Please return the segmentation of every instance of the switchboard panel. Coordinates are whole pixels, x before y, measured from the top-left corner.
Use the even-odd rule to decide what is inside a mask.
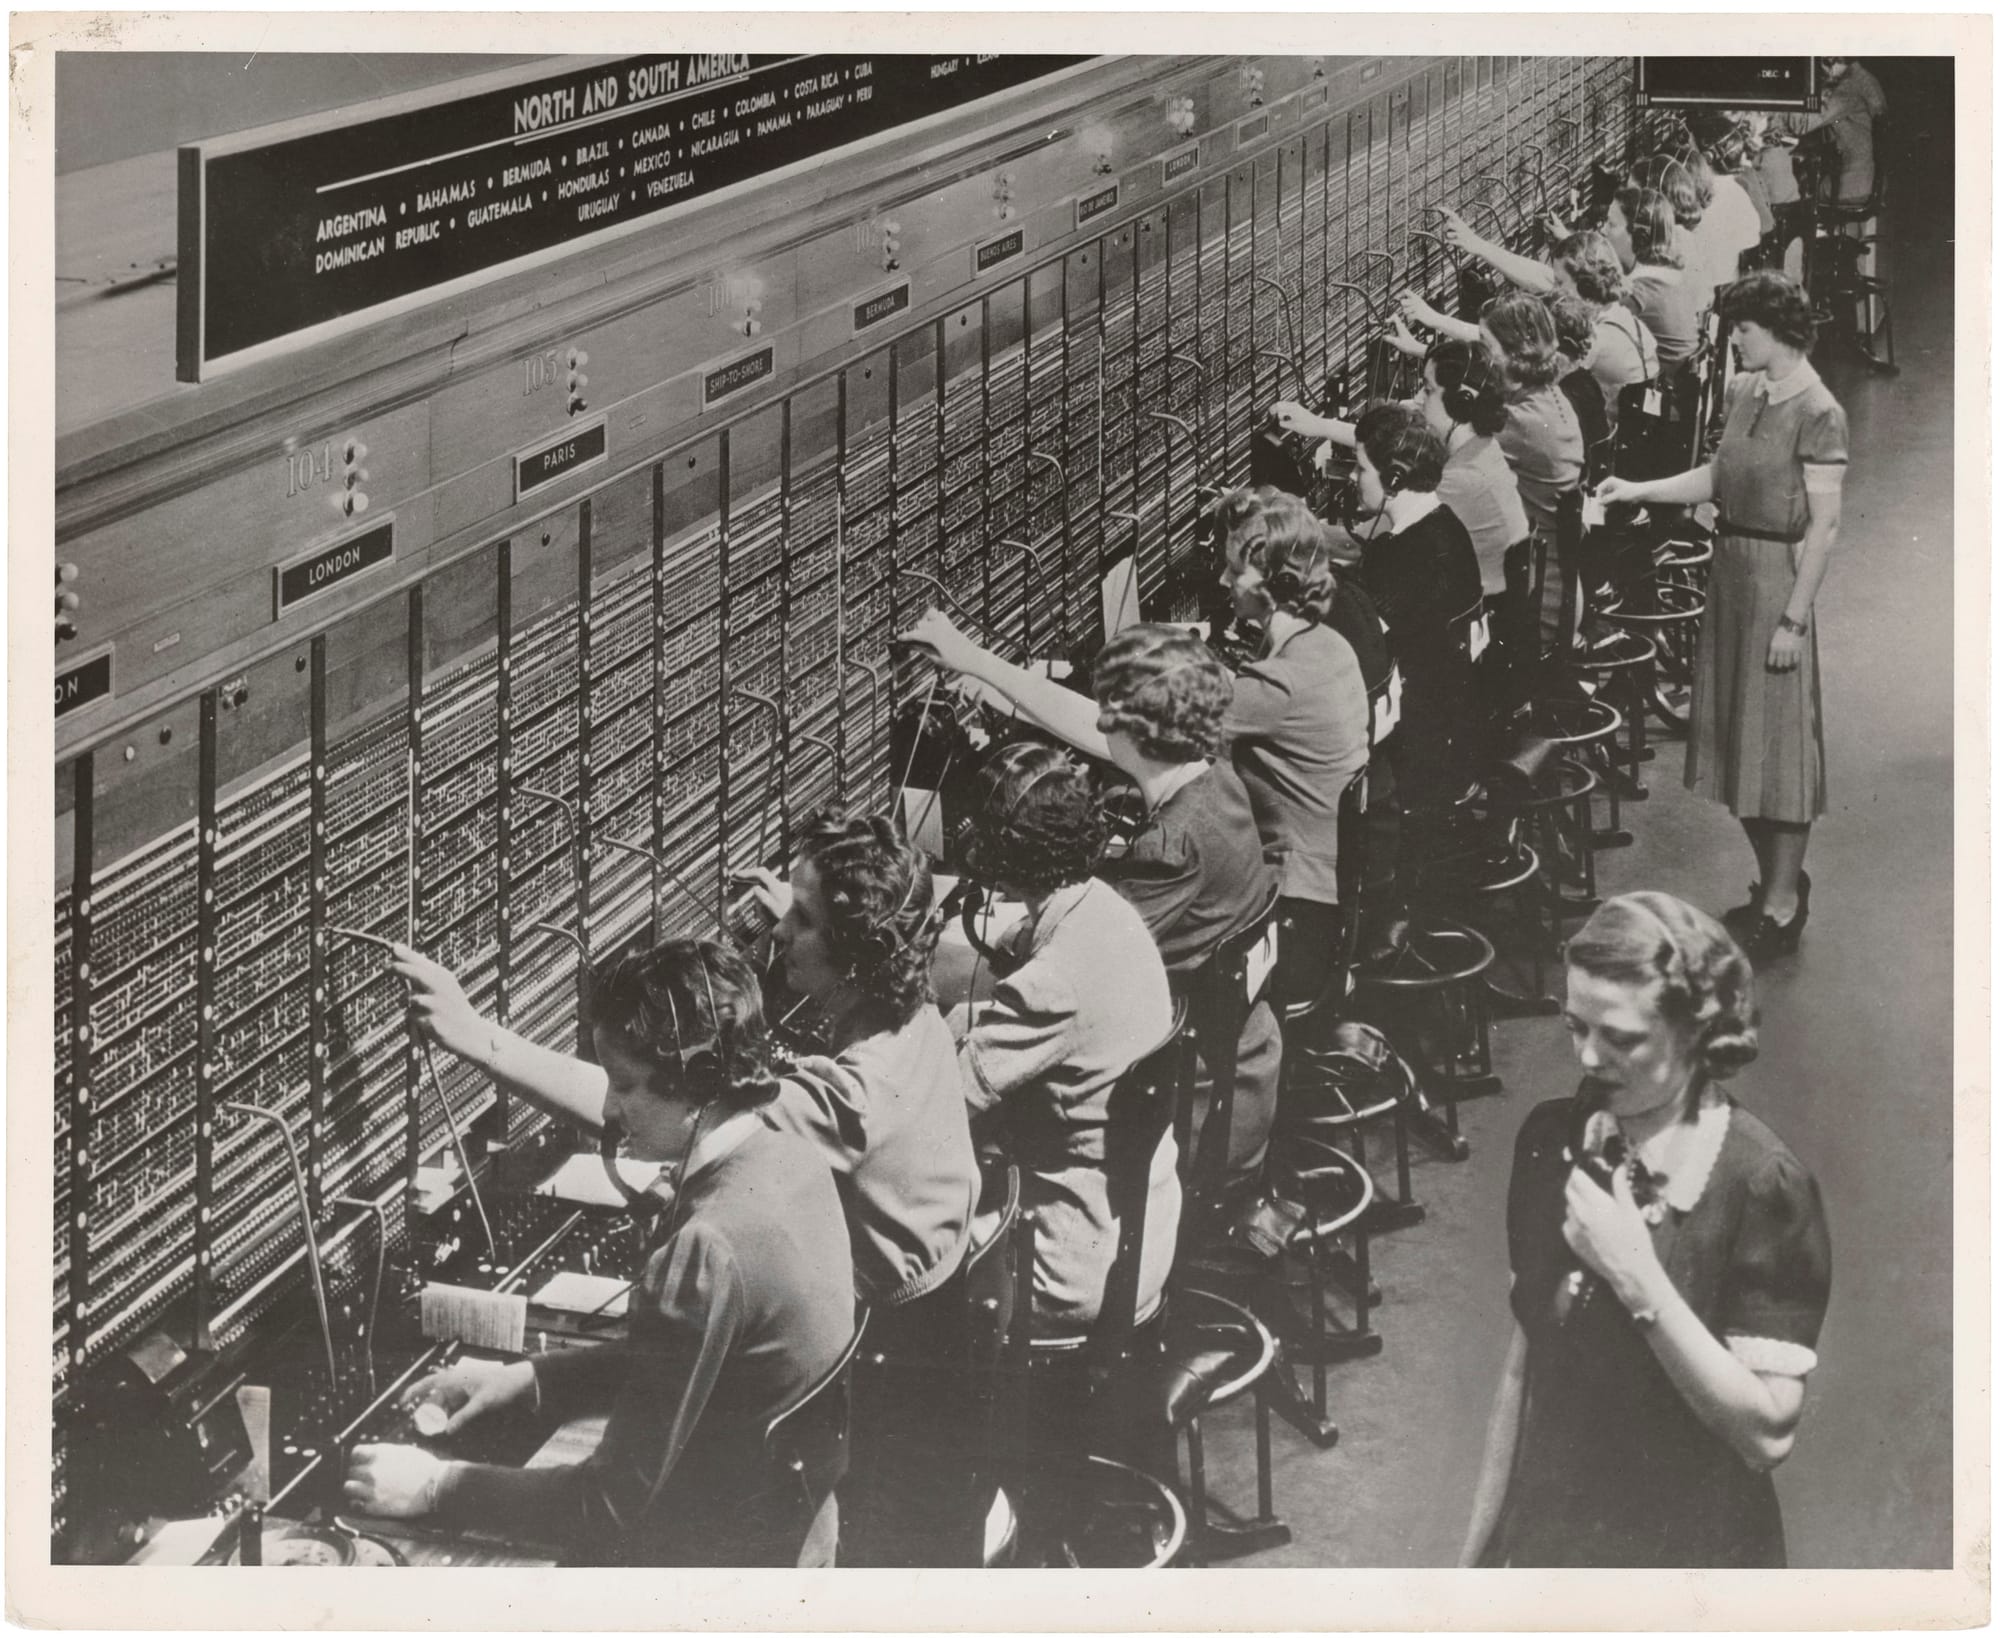
[[[411,942],[460,974],[473,1001],[548,1046],[589,1051],[578,1031],[584,962],[637,942],[713,931],[733,899],[732,872],[785,864],[800,822],[831,799],[874,809],[891,800],[890,721],[930,678],[888,640],[934,603],[1013,658],[1083,656],[1102,637],[1100,580],[1130,559],[1146,615],[1187,614],[1210,576],[1199,513],[1215,490],[1248,479],[1250,445],[1272,399],[1314,397],[1329,376],[1364,392],[1397,290],[1445,294],[1456,274],[1432,207],[1451,203],[1491,231],[1518,232],[1631,142],[1630,65],[1602,59],[1455,59],[1274,63],[1250,85],[1234,63],[1181,63],[1201,129],[1166,134],[1143,96],[1116,115],[1160,152],[1114,174],[1116,204],[1085,212],[1096,171],[1051,201],[978,175],[985,245],[1023,235],[986,267],[909,196],[834,227],[867,264],[838,302],[843,344],[816,368],[781,369],[822,333],[796,292],[772,296],[771,379],[699,409],[686,383],[623,382],[608,414],[574,378],[620,376],[600,337],[635,333],[649,308],[532,350],[489,441],[477,436],[480,393],[461,384],[308,444],[308,486],[395,500],[389,568],[274,620],[269,564],[253,565],[255,619],[212,637],[214,664],[174,691],[172,645],[126,669],[134,634],[154,631],[122,579],[117,673],[154,689],[64,720],[55,916],[55,1388],[168,1318],[202,1340],[226,1344],[302,1276],[282,1139],[229,1104],[280,1114],[303,1153],[315,1220],[330,1225],[336,1197],[387,1197],[467,1130],[501,1146],[536,1137],[547,1118],[415,1041],[378,938]],[[59,551],[166,526],[179,564],[210,513],[177,492],[108,522],[100,505]],[[603,415],[606,458],[522,500],[516,456]],[[326,497],[273,497],[237,478],[223,494],[290,539]],[[744,335],[689,366],[758,355],[757,316],[723,280],[706,302]],[[568,415],[539,395],[537,370],[571,375]],[[682,288],[659,311],[699,304]]]

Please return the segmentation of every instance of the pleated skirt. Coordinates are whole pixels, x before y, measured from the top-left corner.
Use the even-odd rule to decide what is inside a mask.
[[[1765,667],[1769,644],[1788,603],[1794,579],[1791,548],[1782,543],[1725,536],[1717,538],[1695,667],[1685,783],[1689,789],[1724,804],[1738,817],[1807,824],[1826,812],[1825,760],[1816,623],[1810,620],[1800,665],[1788,673],[1775,673]]]

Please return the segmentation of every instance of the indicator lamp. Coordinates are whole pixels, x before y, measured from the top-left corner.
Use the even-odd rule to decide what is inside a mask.
[[[349,438],[344,442],[342,451],[343,469],[343,491],[336,501],[344,516],[359,516],[369,508],[369,497],[359,486],[369,478],[368,469],[361,464],[368,454],[368,446],[357,439]]]
[[[57,643],[74,640],[78,634],[78,628],[74,617],[81,608],[80,594],[71,588],[79,581],[80,570],[74,562],[65,562],[57,566],[55,576],[54,638]]]
[[[572,347],[566,354],[567,377],[566,392],[566,408],[569,415],[574,416],[588,409],[588,403],[582,394],[589,383],[589,376],[583,372],[589,361],[589,353]]]

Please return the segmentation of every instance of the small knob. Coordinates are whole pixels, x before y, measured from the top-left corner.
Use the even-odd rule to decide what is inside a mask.
[[[59,565],[56,572],[58,581],[65,584],[73,582],[78,579],[80,570],[74,562],[66,562]]]

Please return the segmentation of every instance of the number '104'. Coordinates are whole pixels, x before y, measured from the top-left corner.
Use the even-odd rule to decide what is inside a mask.
[[[334,477],[331,444],[324,444],[316,451],[310,449],[287,454],[287,497],[292,497],[333,481]]]

